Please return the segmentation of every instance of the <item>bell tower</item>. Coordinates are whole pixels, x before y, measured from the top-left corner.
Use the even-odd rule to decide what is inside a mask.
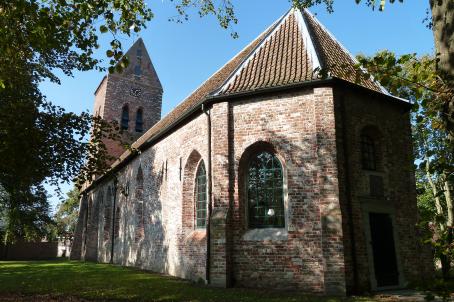
[[[95,92],[94,114],[99,116],[108,121],[116,121],[125,134],[123,138],[131,137],[135,140],[138,138],[161,119],[162,95],[163,89],[161,84],[142,39],[140,37],[126,53],[129,59],[129,66],[120,73],[109,74],[104,77]],[[124,152],[124,148],[117,142],[110,140],[106,140],[105,143],[109,153],[117,159]]]

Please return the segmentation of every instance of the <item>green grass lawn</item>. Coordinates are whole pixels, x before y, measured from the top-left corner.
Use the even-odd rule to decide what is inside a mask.
[[[281,302],[290,301],[319,301],[328,302],[346,301],[350,302],[357,301],[377,301],[366,297],[354,297],[344,298],[309,296],[295,293],[234,288],[230,289],[219,289],[193,284],[187,281],[135,269],[103,264],[88,263],[75,261],[19,261],[17,262],[0,262],[0,298],[18,294],[27,296],[51,294],[51,296],[76,297],[92,300],[116,300],[151,301],[258,301],[277,301]]]

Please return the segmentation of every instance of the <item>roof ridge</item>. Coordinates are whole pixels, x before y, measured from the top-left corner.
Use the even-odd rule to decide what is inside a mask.
[[[169,111],[169,113],[171,112],[177,107],[182,104],[198,90],[202,87],[218,73],[234,60],[244,51],[249,47],[264,33],[275,25],[277,21],[274,23],[266,29],[255,39],[254,39],[244,47],[235,55],[228,61],[219,68],[214,72],[204,81],[187,95],[185,98]],[[251,51],[251,52],[255,52],[255,48]]]
[[[308,25],[301,10],[298,10],[297,18],[299,22],[298,23],[302,28],[302,34],[305,39],[304,38],[305,47],[306,45],[306,50],[310,52],[311,57],[310,58],[312,62],[313,71],[314,71],[318,68],[321,68],[321,61],[320,59],[312,38],[312,35],[308,27]],[[309,10],[305,9],[303,10],[307,11]]]
[[[216,81],[216,76],[223,78],[222,72],[227,68],[227,74],[230,75],[229,68],[229,64],[233,64],[233,66],[237,66],[235,60],[243,61],[242,57],[243,55],[247,56],[254,51],[255,47],[250,50],[247,49],[251,47],[256,43],[260,45],[261,39],[265,39],[264,35],[276,25],[277,22],[274,23],[247,45],[231,59],[216,71],[173,108],[154,125],[135,141],[131,144],[134,148],[139,146],[155,135],[156,130],[160,127],[166,127],[169,121],[171,122],[175,117],[174,115],[178,116],[187,111],[199,105],[206,97],[210,96],[210,94],[221,86],[215,82],[214,88],[209,89],[210,81]],[[199,92],[203,94],[200,96],[196,96]],[[179,110],[183,112],[178,113]],[[205,89],[208,91],[203,91]]]
[[[368,72],[360,63],[342,43],[337,39],[336,38],[327,27],[322,24],[315,16],[315,15],[311,13],[308,9],[304,8],[303,11],[302,16],[305,13],[317,23],[323,31],[325,31],[334,42],[338,44],[341,49],[351,58],[354,63],[358,64],[360,69],[364,72],[368,73]],[[374,75],[370,75],[370,79],[379,87],[382,93],[389,95],[391,95],[388,90],[381,85],[373,76]]]
[[[224,89],[228,87],[230,83],[236,79],[236,76],[239,72],[250,60],[256,53],[273,35],[279,28],[279,25],[289,16],[292,9],[290,9],[270,26],[261,33],[263,34],[269,31],[263,39],[243,60],[237,67],[227,78],[217,89],[213,91],[210,95],[217,95],[223,91]]]

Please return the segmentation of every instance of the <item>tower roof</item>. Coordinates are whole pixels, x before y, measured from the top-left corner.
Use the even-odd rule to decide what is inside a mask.
[[[162,90],[162,86],[145,45],[142,38],[138,38],[134,43],[128,50],[125,55],[128,57],[130,62],[128,66],[119,76],[130,77],[137,76],[138,71],[140,73],[139,77],[143,84],[149,85],[156,88]]]

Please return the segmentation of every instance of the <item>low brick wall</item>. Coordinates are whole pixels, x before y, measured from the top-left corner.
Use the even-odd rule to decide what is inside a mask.
[[[12,245],[4,246],[0,246],[0,260],[43,260],[48,259],[57,258],[58,252],[58,242],[22,242]]]

